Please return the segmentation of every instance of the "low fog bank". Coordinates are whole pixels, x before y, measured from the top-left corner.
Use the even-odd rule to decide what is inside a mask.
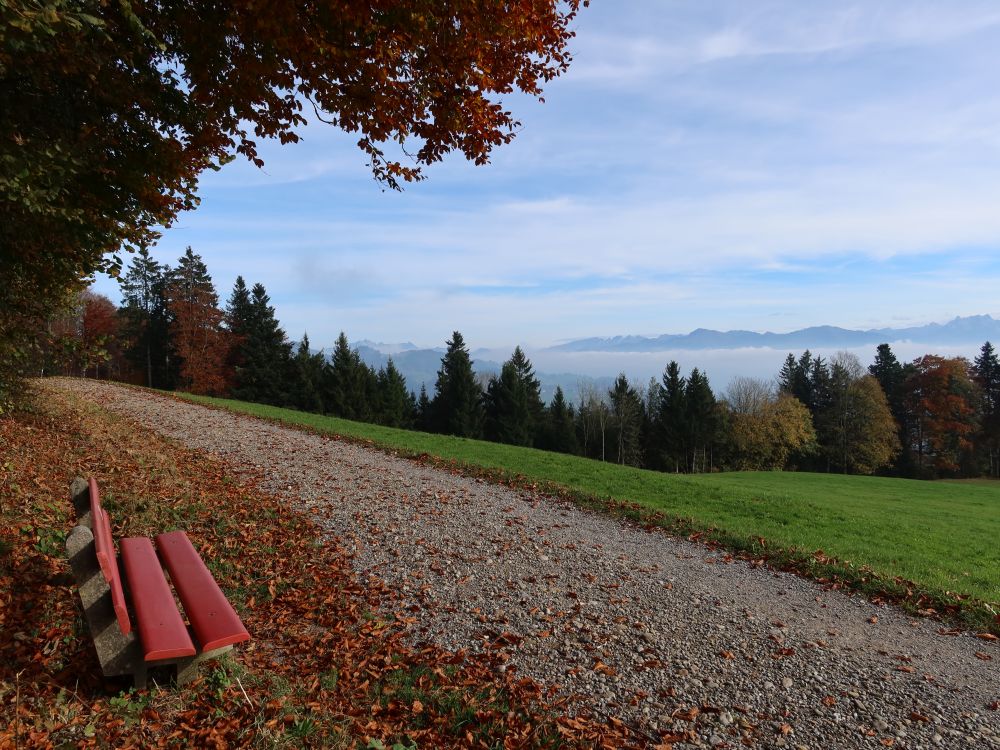
[[[646,353],[600,352],[559,352],[548,350],[526,350],[544,386],[547,374],[573,374],[596,379],[612,378],[622,371],[634,382],[644,384],[652,377],[659,378],[669,361],[676,360],[686,376],[695,366],[708,375],[713,390],[718,394],[723,393],[732,379],[737,376],[771,379],[777,376],[789,351],[766,348],[746,348],[722,350],[681,350]],[[908,362],[926,354],[936,354],[949,357],[963,356],[971,360],[977,355],[979,347],[974,345],[954,346],[929,345],[909,342],[891,343],[892,351],[901,362]],[[856,355],[865,367],[873,362],[876,351],[874,346],[844,349],[811,349],[812,354],[828,359],[838,351],[846,351]],[[511,351],[496,349],[487,351],[489,358],[501,362],[510,356]],[[792,351],[796,358],[803,352]]]

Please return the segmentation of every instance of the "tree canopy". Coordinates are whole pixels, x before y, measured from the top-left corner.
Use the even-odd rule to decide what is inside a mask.
[[[246,0],[194,4],[169,0],[157,3],[17,0],[0,5],[0,274],[0,360],[16,355],[28,342],[14,335],[25,320],[47,314],[85,277],[107,264],[106,254],[147,245],[184,210],[196,206],[198,175],[241,154],[260,166],[257,139],[299,140],[297,129],[311,118],[353,132],[375,178],[391,188],[423,177],[422,169],[456,150],[479,165],[488,161],[492,149],[511,140],[520,124],[499,98],[517,90],[541,98],[541,85],[568,69],[570,26],[582,0],[450,0],[429,4],[420,0],[373,3],[350,0],[274,0],[264,9]],[[391,140],[400,153],[385,153]]]

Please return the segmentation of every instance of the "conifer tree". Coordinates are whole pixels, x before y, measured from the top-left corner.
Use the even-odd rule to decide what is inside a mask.
[[[461,333],[456,330],[447,344],[447,349],[438,371],[432,408],[435,431],[446,434],[476,438],[481,435],[483,421],[481,389],[475,378],[469,353]]]
[[[897,433],[901,448],[895,463],[896,472],[903,475],[913,474],[913,457],[910,441],[906,438],[910,432],[913,416],[908,407],[906,396],[906,382],[913,370],[913,365],[900,363],[887,342],[877,346],[875,359],[868,369],[869,374],[873,376],[879,384],[885,396],[891,413],[897,425]]]
[[[577,442],[573,407],[566,402],[564,393],[561,387],[557,386],[552,399],[545,412],[543,436],[540,442],[540,446],[548,450],[574,455],[577,451]]]
[[[543,406],[540,396],[540,385],[534,374],[531,364],[518,345],[510,358],[503,366],[499,375],[490,379],[485,396],[486,437],[497,442],[526,446],[533,445],[541,428]]]
[[[632,386],[623,372],[617,378],[608,393],[611,405],[611,427],[617,463],[624,465],[640,466],[642,462],[642,448],[640,440],[640,434],[643,418],[643,402],[636,389]]]
[[[232,391],[234,397],[243,400],[282,406],[290,404],[289,381],[292,373],[291,358],[291,346],[275,315],[275,310],[263,285],[258,282],[252,287],[246,307],[241,288],[242,278],[238,278],[231,300],[228,317],[236,327],[234,332],[239,338],[239,362],[235,374],[235,385]]]
[[[432,403],[428,396],[425,383],[421,383],[420,392],[419,396],[416,400],[415,419],[415,425],[416,429],[424,432],[434,432]]]
[[[684,400],[685,422],[688,432],[688,449],[690,453],[690,461],[689,470],[693,472],[704,471],[712,466],[711,452],[717,429],[717,403],[707,377],[694,367],[687,381]]]
[[[409,428],[413,425],[414,413],[416,406],[411,392],[407,389],[404,376],[399,372],[390,356],[385,367],[380,369],[377,377],[378,403],[376,418],[378,423],[394,427]]]
[[[662,377],[662,394],[660,400],[660,412],[656,421],[655,430],[658,440],[660,464],[665,470],[677,472],[685,468],[686,442],[685,438],[687,431],[686,419],[687,411],[685,399],[686,380],[680,374],[679,364],[675,361],[671,361],[666,368]]]
[[[129,343],[127,355],[135,367],[143,372],[147,387],[169,388],[172,384],[168,378],[169,349],[168,314],[166,304],[166,280],[169,269],[152,258],[147,248],[143,245],[133,257],[128,269],[119,282],[122,293],[122,315],[124,322],[123,336]]]
[[[376,397],[376,376],[369,366],[362,361],[357,350],[350,347],[345,333],[341,332],[335,344],[331,360],[324,372],[324,403],[328,413],[347,419],[362,421],[371,420],[374,410],[374,401]]]
[[[238,275],[226,307],[226,323],[233,336],[241,340],[247,333],[251,326],[252,306],[249,290],[242,275]]]
[[[1000,477],[1000,361],[991,343],[987,341],[983,345],[972,366],[972,374],[980,392],[980,426],[978,434],[979,452],[984,455],[984,462],[990,477]]]
[[[305,411],[316,413],[324,413],[323,404],[321,394],[323,371],[325,361],[322,353],[311,353],[308,335],[304,334],[299,344],[292,362],[294,375],[290,398],[291,403],[295,408]]]

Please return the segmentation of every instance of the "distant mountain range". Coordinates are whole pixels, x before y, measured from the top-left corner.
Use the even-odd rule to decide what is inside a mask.
[[[744,348],[807,349],[824,349],[840,347],[853,347],[905,341],[928,344],[947,345],[980,344],[988,340],[1000,343],[1000,322],[989,315],[958,317],[945,324],[934,323],[917,327],[853,330],[832,326],[814,326],[786,333],[758,332],[742,330],[719,331],[700,328],[686,334],[666,334],[654,337],[627,335],[604,338],[595,337],[580,339],[550,347],[549,351],[576,352],[651,352],[675,350],[737,349]]]

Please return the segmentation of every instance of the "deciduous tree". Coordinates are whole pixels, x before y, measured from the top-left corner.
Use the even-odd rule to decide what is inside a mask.
[[[908,409],[913,416],[907,437],[917,461],[917,469],[921,475],[929,473],[956,474],[969,457],[973,446],[972,438],[976,428],[978,394],[969,374],[969,363],[963,358],[946,358],[936,355],[924,355],[913,362],[913,372],[905,383]]]
[[[192,393],[210,395],[225,395],[230,384],[231,376],[226,367],[230,342],[228,332],[222,325],[224,316],[218,305],[218,296],[203,260],[189,246],[170,275],[167,287],[167,307],[171,316],[170,329],[173,348],[179,360],[178,386]]]
[[[731,463],[738,469],[783,469],[793,454],[805,451],[816,440],[809,409],[790,394],[782,392],[776,394],[768,382],[738,376],[730,385],[727,396],[727,413],[728,439]]]
[[[309,119],[326,122],[353,134],[376,179],[391,187],[422,177],[421,169],[456,150],[477,164],[487,162],[494,147],[510,141],[520,125],[499,98],[519,91],[540,98],[542,85],[568,68],[570,25],[581,0],[533,0],[525,2],[447,0],[439,3],[405,0],[383,3],[335,0],[320,3],[276,0],[263,8],[245,0],[226,0],[218,3],[44,2],[13,0],[0,8],[0,214],[0,363],[21,355],[25,340],[10,326],[35,320],[35,332],[55,304],[79,286],[79,280],[101,267],[104,253],[147,245],[184,210],[195,206],[198,177],[205,169],[221,166],[239,152],[259,165],[257,138],[298,141],[298,128]],[[390,141],[413,154],[406,162],[384,148]]]

